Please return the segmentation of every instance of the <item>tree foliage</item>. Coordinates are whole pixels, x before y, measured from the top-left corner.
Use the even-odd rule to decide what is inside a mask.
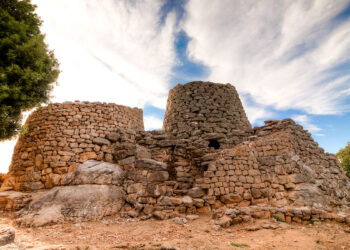
[[[346,147],[342,149],[341,148],[337,154],[336,154],[337,156],[340,160],[341,164],[343,167],[348,177],[350,178],[350,142],[348,142]]]
[[[30,0],[1,0],[0,3],[0,140],[8,139],[19,133],[21,126],[21,113],[26,110],[33,108],[39,104],[48,101],[50,91],[59,74],[58,63],[54,56],[53,51],[50,51],[44,41],[44,36],[40,31],[41,20],[34,12],[36,6],[31,4]]]

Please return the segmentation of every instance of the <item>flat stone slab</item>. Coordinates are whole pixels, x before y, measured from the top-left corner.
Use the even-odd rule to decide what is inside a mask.
[[[112,185],[118,185],[118,186],[122,185],[125,175],[125,173],[119,165],[111,163],[92,160],[89,160],[79,165],[79,166],[75,172],[69,174],[64,182],[65,185],[76,185],[89,184]]]
[[[0,210],[7,211],[17,211],[19,210],[28,204],[31,200],[32,196],[30,193],[26,193],[13,191],[3,191],[5,192],[0,192]]]
[[[124,192],[122,188],[114,185],[96,185],[86,184],[88,185],[64,186],[56,187],[48,191],[43,195],[32,200],[28,206],[19,211],[19,218],[17,222],[20,226],[33,227],[37,227],[64,222],[65,221],[96,221],[102,219],[103,217],[113,215],[118,213],[124,204]]]

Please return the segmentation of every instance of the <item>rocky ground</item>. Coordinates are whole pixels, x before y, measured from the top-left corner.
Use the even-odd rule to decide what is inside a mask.
[[[347,225],[331,222],[316,222],[311,225],[289,224],[273,220],[262,220],[231,226],[227,228],[220,228],[209,216],[201,216],[197,218],[179,218],[162,221],[155,220],[139,221],[135,219],[107,218],[101,222],[92,222],[72,223],[34,228],[19,228],[14,224],[13,215],[3,212],[0,219],[0,230],[10,226],[15,229],[15,238],[14,242],[1,247],[0,249],[126,249],[350,249],[350,229]]]

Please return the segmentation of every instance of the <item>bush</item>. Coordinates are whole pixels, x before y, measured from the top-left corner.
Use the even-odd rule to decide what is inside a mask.
[[[339,159],[341,164],[343,167],[345,171],[347,176],[350,178],[350,142],[348,142],[346,147],[342,149],[341,148],[337,154],[336,154]]]

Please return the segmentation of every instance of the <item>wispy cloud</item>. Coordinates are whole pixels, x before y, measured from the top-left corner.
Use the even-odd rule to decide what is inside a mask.
[[[46,41],[51,49],[55,49],[55,54],[60,63],[61,74],[58,80],[59,84],[52,92],[54,102],[81,100],[110,102],[143,108],[146,104],[164,109],[168,92],[168,85],[172,69],[176,59],[176,54],[174,42],[176,33],[176,13],[171,10],[163,11],[164,1],[159,0],[145,1],[120,1],[106,0],[102,1],[86,0],[33,0],[32,2],[38,6],[37,12],[43,21],[42,31],[46,34]],[[8,141],[0,144],[0,172],[7,172],[14,146],[16,141]],[[145,117],[145,124],[147,129],[158,129],[162,126],[159,120],[155,117]]]
[[[126,105],[142,107],[147,103],[164,109],[168,90],[168,81],[176,56],[174,46],[176,23],[176,14],[172,11],[167,12],[165,17],[162,8],[164,2],[159,0],[151,1],[119,1],[107,0],[103,1],[83,0],[33,0],[38,7],[37,11],[44,21],[42,29],[46,35],[46,39],[51,48],[55,50],[55,54],[60,62],[62,72],[58,81],[60,85],[53,90],[53,101],[80,100],[113,102]]]
[[[303,127],[311,132],[318,132],[322,130],[322,129],[313,124],[312,123],[310,118],[306,115],[293,115],[292,118],[293,119],[297,122],[301,124]],[[314,133],[314,134],[319,136],[323,136],[323,134],[319,133]]]
[[[209,67],[211,72],[208,78],[216,82],[232,82],[241,93],[250,95],[264,114],[267,107],[280,110],[297,109],[312,114],[335,114],[349,111],[349,105],[343,105],[350,94],[350,70],[336,70],[350,61],[350,19],[346,18],[341,19],[337,18],[340,12],[349,5],[349,1],[345,0],[334,1],[330,0],[304,1],[276,1],[272,0],[260,1],[232,1],[190,0],[185,7],[186,14],[182,24],[184,30],[191,39],[188,48],[188,53],[191,58]],[[253,120],[255,112],[248,112],[249,118]]]
[[[263,121],[261,120],[266,120],[274,116],[276,114],[261,105],[260,105],[252,101],[251,99],[244,95],[241,95],[240,98],[244,107],[246,114],[252,124],[256,123],[260,123]]]
[[[158,117],[151,115],[147,116],[144,116],[144,122],[145,130],[151,130],[158,129],[162,129],[163,121],[163,120]]]

